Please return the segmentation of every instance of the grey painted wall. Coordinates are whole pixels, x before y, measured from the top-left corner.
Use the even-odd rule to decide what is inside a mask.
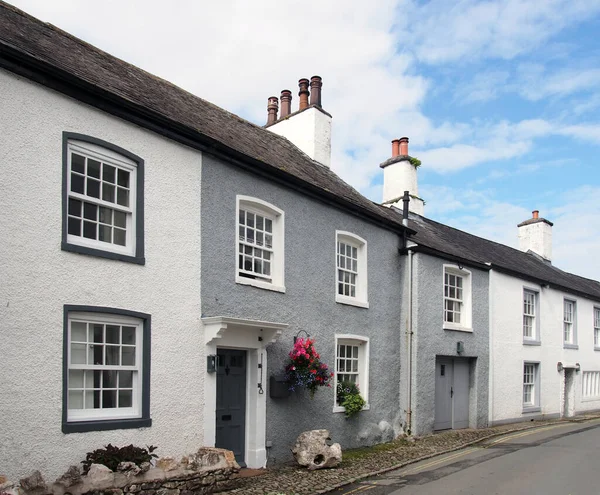
[[[436,356],[447,356],[458,357],[456,350],[458,341],[464,342],[465,351],[460,357],[470,358],[470,427],[486,427],[488,419],[489,347],[489,272],[465,266],[471,273],[472,301],[472,333],[443,329],[443,296],[444,264],[457,265],[455,263],[418,252],[413,259],[414,282],[413,289],[415,291],[413,303],[415,336],[413,383],[414,396],[413,401],[413,433],[419,435],[429,433],[433,430],[435,415],[435,366]]]
[[[283,462],[291,459],[290,449],[299,433],[308,429],[325,428],[330,430],[333,441],[340,442],[343,449],[392,439],[399,426],[400,323],[401,274],[398,236],[338,209],[241,169],[205,156],[202,179],[202,247],[201,292],[203,316],[225,316],[282,322],[290,325],[278,342],[268,347],[268,366],[264,381],[268,384],[268,376],[281,372],[293,342],[293,336],[302,329],[316,339],[316,348],[330,368],[334,368],[335,346],[334,333],[349,333],[370,337],[370,409],[349,420],[341,413],[333,413],[334,388],[320,388],[312,401],[307,392],[295,392],[287,399],[267,399],[267,440],[273,442],[269,452],[269,462]],[[235,283],[236,257],[236,194],[260,198],[285,211],[285,294],[270,291]],[[368,292],[370,308],[366,309],[335,303],[335,234],[336,230],[351,231],[368,241]]]

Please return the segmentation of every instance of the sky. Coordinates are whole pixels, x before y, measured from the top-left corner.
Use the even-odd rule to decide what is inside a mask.
[[[172,1],[138,0],[9,0],[13,5],[88,42],[259,125],[266,123],[267,98],[289,88],[293,93],[292,109],[297,109],[297,80],[319,74],[323,79],[322,105],[333,116],[332,170],[372,200],[382,201],[382,173],[378,165],[391,156],[391,139],[409,136],[409,153],[423,161],[419,171],[419,195],[426,201],[425,216],[483,237],[518,248],[516,224],[531,217],[532,209],[553,223],[553,265],[579,275],[600,281],[600,35],[600,0],[491,0],[487,1],[333,0],[322,2],[267,0]]]

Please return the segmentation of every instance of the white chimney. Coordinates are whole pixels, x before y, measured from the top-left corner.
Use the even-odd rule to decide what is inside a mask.
[[[392,157],[387,160],[380,165],[383,170],[383,205],[402,208],[402,198],[405,191],[409,191],[410,198],[409,207],[409,211],[423,216],[424,210],[424,200],[418,196],[417,166],[411,162],[411,158],[408,154],[408,144],[409,140],[406,136],[392,141]]]
[[[518,227],[519,249],[526,252],[531,251],[541,256],[546,260],[551,261],[552,255],[552,229],[553,223],[543,218],[540,218],[538,209],[532,212],[532,218],[520,223]]]
[[[320,76],[313,76],[310,81],[306,79],[299,79],[299,92],[300,102],[298,111],[290,114],[291,100],[291,92],[287,90],[282,91],[281,97],[282,103],[282,113],[280,118],[273,121],[270,116],[266,126],[270,131],[285,137],[315,161],[329,167],[331,162],[331,133],[332,119],[331,115],[324,111],[321,106],[321,93],[322,81]],[[310,93],[308,89],[310,83]],[[310,94],[310,104],[308,98]]]

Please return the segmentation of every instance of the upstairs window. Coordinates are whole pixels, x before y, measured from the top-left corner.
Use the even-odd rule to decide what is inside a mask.
[[[538,294],[534,291],[525,289],[523,292],[523,337],[524,341],[535,342],[539,341],[537,311],[537,302]]]
[[[594,347],[598,350],[600,350],[600,308],[594,308]]]
[[[564,346],[568,348],[576,346],[577,342],[576,333],[576,303],[575,301],[564,299],[563,326],[563,332]]]
[[[285,292],[284,281],[284,212],[278,208],[259,199],[242,196],[237,196],[237,257],[236,282],[241,284],[250,285],[266,289]]]
[[[444,309],[443,307],[444,329],[453,330],[471,331],[471,275],[469,271],[451,266],[444,266]]]
[[[64,220],[62,249],[66,250],[143,264],[143,160],[128,152],[109,143],[87,136],[64,133]]]
[[[336,231],[336,302],[346,304],[367,308],[369,307],[368,299],[367,274],[367,244],[365,240],[354,234],[348,232]]]

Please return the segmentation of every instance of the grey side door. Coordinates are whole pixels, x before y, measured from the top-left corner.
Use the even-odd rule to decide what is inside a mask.
[[[435,413],[434,430],[452,429],[452,387],[453,363],[451,358],[437,357],[436,362],[435,395]]]
[[[246,384],[246,351],[240,350],[218,349],[217,388],[216,421],[216,437],[215,446],[233,451],[237,462],[241,467],[245,466],[244,458],[245,450]]]
[[[469,424],[469,361],[466,359],[453,359],[453,383],[452,387],[453,391],[452,397],[453,403],[453,423],[452,428],[457,429],[464,428],[468,428]]]

